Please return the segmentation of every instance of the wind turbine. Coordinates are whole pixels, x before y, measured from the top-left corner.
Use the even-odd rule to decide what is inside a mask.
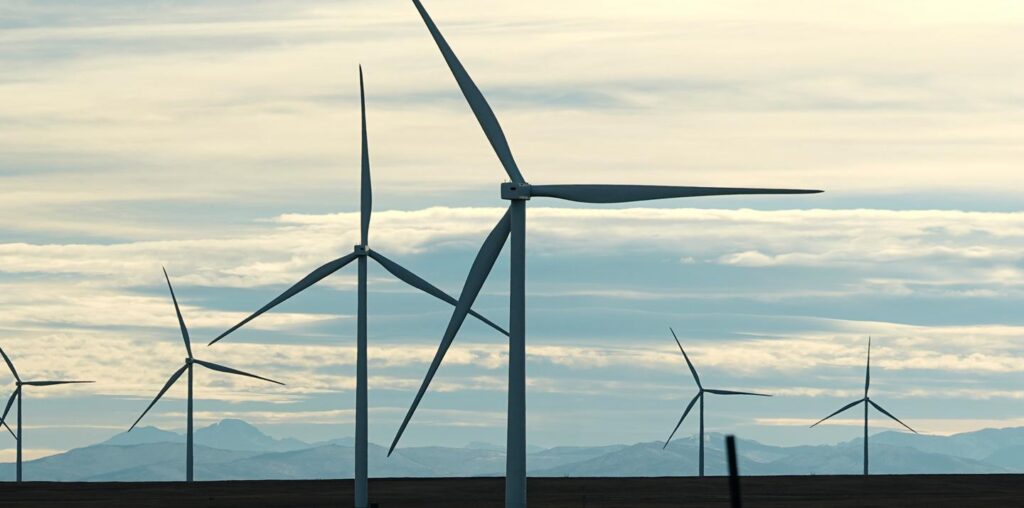
[[[7,402],[2,415],[0,415],[0,422],[14,437],[16,441],[16,481],[21,483],[23,478],[22,471],[22,453],[23,445],[22,422],[22,413],[23,387],[28,386],[49,386],[67,384],[72,384],[93,383],[93,381],[23,381],[20,377],[13,363],[6,353],[0,347],[0,353],[10,370],[16,382],[16,387]],[[17,399],[17,432],[12,431],[6,420],[8,414],[14,403]]]
[[[525,332],[525,272],[526,202],[533,197],[548,197],[584,203],[621,203],[660,199],[718,195],[775,194],[803,194],[821,192],[812,190],[657,186],[639,185],[532,185],[526,182],[515,161],[505,136],[493,111],[419,0],[412,0],[415,5],[492,147],[511,181],[501,185],[501,198],[510,201],[509,208],[485,240],[471,268],[457,305],[424,380],[392,444],[389,454],[394,450],[438,368],[480,291],[507,239],[511,236],[509,371],[505,503],[507,507],[518,508],[526,506],[526,444],[525,365],[526,361]]]
[[[355,477],[354,499],[356,508],[368,508],[368,408],[367,385],[367,257],[372,258],[394,276],[405,283],[453,306],[457,303],[456,299],[402,266],[369,247],[368,239],[372,205],[372,197],[366,121],[366,108],[362,69],[360,65],[360,91],[362,124],[361,189],[361,244],[354,246],[354,252],[330,262],[318,268],[260,309],[210,342],[212,345],[258,316],[280,304],[354,261],[358,259],[357,377],[356,400]],[[471,315],[505,335],[510,335],[506,330],[474,311],[468,310]]]
[[[672,438],[679,428],[694,405],[699,401],[699,477],[704,477],[704,397],[706,393],[717,395],[744,395],[764,397],[772,397],[769,395],[756,393],[704,388],[696,371],[693,365],[678,339],[673,329],[669,328],[687,364],[697,386],[699,391],[687,406],[677,424],[663,446],[663,450],[667,447]]]
[[[194,463],[193,450],[193,367],[197,364],[211,370],[263,380],[280,385],[285,385],[277,381],[199,359],[194,357],[191,346],[190,336],[179,307],[169,278],[165,268],[164,273],[173,302],[187,355],[183,366],[173,373],[154,399],[133,424],[128,432],[134,429],[137,425],[148,412],[183,374],[187,369],[188,377],[187,407],[186,458],[186,481],[190,483],[194,481],[193,467]]]
[[[901,421],[878,404],[871,400],[869,396],[870,378],[870,360],[871,338],[869,337],[868,344],[866,374],[864,396],[863,398],[850,403],[814,424],[810,427],[812,428],[837,415],[864,402],[864,440],[863,463],[863,475],[869,475],[869,449],[868,445],[869,415],[869,405],[917,435],[917,431],[913,429]]]

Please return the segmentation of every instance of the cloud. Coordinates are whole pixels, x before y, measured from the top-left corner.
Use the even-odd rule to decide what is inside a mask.
[[[1020,295],[1024,281],[1024,213],[872,210],[784,210],[634,209],[614,210],[547,208],[531,209],[532,252],[548,256],[591,255],[627,248],[644,252],[667,251],[690,264],[710,263],[747,268],[804,267],[839,268],[861,275],[860,280],[844,287],[815,290],[850,292],[940,293],[986,296],[1005,294]],[[267,226],[227,237],[100,244],[0,244],[0,270],[10,273],[46,273],[77,274],[125,284],[155,283],[158,265],[166,262],[182,284],[239,287],[290,283],[324,262],[348,253],[357,239],[357,213],[324,214],[282,214]],[[408,211],[380,211],[374,214],[374,246],[384,252],[405,256],[455,249],[473,251],[501,213],[500,208],[431,208]],[[352,276],[340,274],[329,280],[350,285]],[[595,291],[617,291],[613,287]]]
[[[948,435],[988,428],[1010,428],[1024,425],[1024,418],[990,419],[950,418],[946,419],[928,418],[915,418],[911,424],[921,434]],[[757,425],[807,427],[816,422],[818,419],[788,418],[756,418]],[[906,430],[895,422],[881,416],[871,418],[871,427],[889,430]],[[863,419],[849,418],[834,418],[820,424],[836,426],[863,427]]]
[[[901,380],[905,373],[958,373],[974,375],[1010,375],[1024,368],[1016,338],[1023,331],[1019,328],[913,327],[887,324],[846,322],[847,331],[832,334],[808,333],[799,338],[734,340],[727,342],[686,341],[687,350],[705,380],[729,378],[733,389],[754,389],[788,397],[848,397],[862,380],[866,333],[875,333],[873,360],[877,394],[892,398],[930,398],[937,392],[931,382]],[[185,354],[171,322],[153,339],[140,339],[120,331],[22,332],[11,334],[4,346],[25,378],[96,379],[95,385],[51,388],[32,395],[39,398],[76,396],[86,393],[149,400],[178,365]],[[292,405],[317,394],[354,391],[355,348],[348,346],[304,344],[254,344],[241,342],[199,351],[200,357],[286,382],[284,387],[202,370],[196,377],[197,390],[203,398],[235,402],[252,401]],[[530,365],[569,369],[530,376],[530,389],[555,394],[601,395],[612,393],[672,393],[673,385],[634,378],[638,372],[674,377],[686,368],[674,344],[633,343],[628,347],[605,347],[556,345],[534,342],[527,348]],[[475,343],[463,338],[450,351],[431,389],[436,392],[505,391],[505,379],[499,373],[507,364],[507,351],[504,345]],[[421,368],[434,357],[434,345],[377,345],[369,347],[370,383],[375,390],[411,392],[420,386]],[[940,392],[945,396],[979,399],[1020,398],[1019,390],[960,386],[950,378]],[[169,400],[184,397],[180,386],[166,395]],[[798,385],[778,384],[778,378],[804,380]],[[773,379],[777,381],[756,384],[751,379]],[[55,349],[66,353],[55,357],[49,353]]]
[[[354,410],[347,409],[337,410],[273,412],[257,411],[201,411],[194,414],[196,421],[214,423],[226,418],[241,418],[252,424],[275,424],[290,423],[313,424],[332,424],[337,425],[354,423]],[[503,424],[506,416],[504,412],[484,411],[446,410],[423,408],[416,413],[416,422],[418,426],[474,427],[493,427]],[[372,418],[399,418],[405,414],[407,408],[393,407],[375,407],[369,409]],[[184,413],[166,413],[164,417],[181,421],[185,417]]]
[[[62,449],[36,448],[23,448],[22,452],[23,456],[23,460],[32,460],[57,454],[66,451]],[[15,461],[17,454],[17,450],[13,448],[9,449],[0,449],[0,461],[11,463]]]
[[[610,181],[721,185],[807,185],[840,192],[916,192],[1005,194],[1022,183],[1016,166],[1019,126],[1020,78],[1005,73],[1006,64],[1021,53],[1020,15],[1001,3],[967,9],[947,3],[913,15],[884,1],[863,2],[836,15],[795,1],[704,7],[649,0],[640,9],[616,4],[525,2],[485,9],[464,0],[451,0],[430,7],[493,104],[523,165],[535,181]],[[256,204],[311,203],[336,207],[336,198],[325,189],[354,189],[357,171],[338,169],[358,162],[356,64],[367,63],[375,185],[395,199],[431,196],[465,203],[470,189],[495,184],[501,172],[411,5],[310,2],[245,4],[219,1],[198,5],[147,5],[146,9],[126,9],[122,3],[48,6],[20,3],[9,11],[0,63],[7,71],[0,82],[0,97],[6,105],[0,127],[0,167],[6,198],[0,205],[0,227],[16,231],[136,236],[189,231],[165,222],[158,231],[116,205],[227,208],[240,214]],[[192,216],[193,227],[227,228]]]
[[[967,211],[1016,208],[1012,190],[1020,188],[1021,77],[1005,71],[1024,51],[1019,35],[1024,13],[999,1],[938,2],[928,8],[871,0],[840,10],[796,1],[708,3],[641,0],[642,4],[528,1],[487,6],[464,0],[436,1],[431,11],[490,100],[530,181],[813,187],[830,191],[819,197],[766,198],[764,207],[844,207],[794,210],[546,208],[539,201],[530,209],[531,323],[531,389],[548,396],[590,397],[672,386],[681,367],[673,345],[646,337],[620,346],[587,337],[671,317],[700,321],[686,341],[704,374],[741,387],[757,385],[794,397],[843,396],[862,374],[864,335],[877,337],[878,392],[913,402],[936,390],[967,398],[1014,398],[1021,329],[1007,311],[1024,296],[1024,213]],[[366,63],[375,198],[373,249],[443,276],[439,286],[457,291],[468,259],[503,211],[494,206],[501,169],[409,3],[248,2],[243,10],[236,1],[132,6],[119,0],[97,3],[24,3],[0,7],[0,101],[0,305],[4,344],[33,375],[96,377],[97,385],[39,391],[40,398],[85,394],[145,403],[183,356],[158,267],[168,266],[188,320],[200,334],[232,325],[257,303],[326,262],[349,253],[358,236],[356,206],[359,151],[356,64]],[[349,344],[324,343],[324,332],[351,315],[316,311],[270,313],[251,324],[254,333],[208,351],[211,359],[287,381],[283,389],[209,372],[197,377],[201,395],[227,413],[271,416],[280,408],[326,422],[339,414],[314,415],[308,401],[320,394],[351,390],[354,355]],[[372,385],[386,392],[413,391],[436,348],[399,342],[430,334],[405,316],[375,315],[374,329],[388,334],[371,348]],[[488,397],[504,389],[505,347],[463,335],[451,351],[434,389]],[[382,298],[400,299],[401,284],[382,276],[371,281]],[[324,280],[328,290],[352,289],[350,270]],[[701,200],[674,205],[732,206],[733,201]],[[501,296],[504,286],[486,287],[485,297]],[[947,210],[915,210],[924,201]]]

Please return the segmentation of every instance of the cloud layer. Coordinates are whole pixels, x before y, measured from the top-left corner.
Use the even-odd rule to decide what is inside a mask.
[[[662,436],[693,389],[665,328],[675,326],[710,384],[774,391],[771,404],[719,403],[714,425],[775,442],[844,439],[842,427],[807,435],[784,423],[817,417],[859,390],[866,335],[876,337],[877,394],[898,404],[893,410],[935,432],[1020,421],[1020,306],[1024,301],[1024,215],[1020,211],[1024,8],[1007,1],[907,3],[872,1],[823,5],[787,0],[776,2],[501,2],[484,8],[467,0],[431,0],[427,5],[495,108],[526,176],[536,183],[605,182],[824,188],[826,195],[781,198],[701,200],[664,204],[681,208],[554,208],[536,199],[529,211],[531,439],[552,444],[640,441]],[[358,139],[357,64],[366,68],[375,200],[371,245],[455,294],[478,244],[500,215],[496,186],[505,177],[409,2],[184,2],[108,2],[17,2],[0,5],[0,256],[0,329],[4,346],[32,376],[89,377],[96,385],[35,391],[28,403],[40,450],[79,445],[132,420],[184,356],[159,266],[168,266],[196,341],[217,334],[318,265],[349,252],[356,239]],[[203,371],[197,380],[203,418],[233,415],[272,424],[272,431],[333,437],[351,431],[353,274],[341,272],[202,355],[287,382],[283,389]],[[386,441],[408,403],[449,314],[446,305],[421,297],[374,266],[371,270],[371,376],[375,440]],[[501,441],[505,353],[501,337],[471,322],[448,357],[409,442],[443,443],[450,439]],[[479,310],[504,322],[507,265],[500,261],[480,300]],[[153,423],[180,425],[179,390],[153,412]],[[79,429],[53,430],[73,420]]]

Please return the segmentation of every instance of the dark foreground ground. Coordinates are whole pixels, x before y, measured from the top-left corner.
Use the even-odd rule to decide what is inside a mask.
[[[745,477],[741,483],[746,507],[1015,507],[1024,507],[1024,475],[949,475],[945,476],[873,476]],[[192,486],[178,483],[0,483],[0,507],[102,507],[106,508],[185,507],[351,507],[352,481],[289,481],[201,482]],[[575,478],[571,479],[537,478],[529,480],[529,504],[533,507],[728,507],[726,478]],[[503,479],[474,478],[470,479],[391,479],[370,481],[371,500],[382,508],[403,507],[456,507],[477,508],[500,507],[503,501]]]

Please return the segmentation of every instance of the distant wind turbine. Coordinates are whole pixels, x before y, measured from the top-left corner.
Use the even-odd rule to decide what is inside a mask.
[[[705,446],[704,425],[704,397],[706,393],[717,395],[744,395],[766,397],[771,397],[771,395],[756,393],[704,388],[697,373],[693,365],[678,339],[673,329],[669,328],[686,362],[698,388],[698,392],[685,409],[681,417],[669,437],[666,441],[663,449],[667,447],[672,438],[679,428],[694,405],[699,401],[699,476],[704,478],[704,450]]]
[[[187,355],[183,366],[173,373],[154,399],[131,427],[128,432],[132,431],[148,412],[183,374],[187,369],[188,375],[187,408],[186,457],[186,482],[194,482],[193,467],[194,463],[193,450],[193,366],[197,364],[215,371],[258,379],[280,385],[284,384],[274,380],[195,358],[192,351],[190,337],[167,273],[165,268],[164,273],[175,309]]]
[[[321,266],[266,305],[210,342],[210,346],[258,316],[280,304],[354,261],[358,259],[357,377],[356,400],[355,477],[354,499],[356,508],[368,508],[368,459],[367,334],[367,257],[374,259],[386,270],[403,282],[451,305],[456,305],[457,301],[451,296],[377,251],[369,248],[368,239],[372,206],[372,197],[367,132],[365,96],[362,69],[360,65],[360,91],[362,120],[361,227],[361,244],[354,246],[354,252]],[[469,313],[484,323],[507,336],[507,331],[471,309]]]
[[[661,186],[637,185],[531,185],[526,182],[515,161],[506,138],[492,109],[419,0],[413,0],[414,4],[511,181],[501,185],[501,198],[510,201],[508,210],[485,240],[470,270],[457,305],[424,380],[392,443],[389,454],[394,450],[480,291],[507,239],[511,236],[509,369],[505,506],[511,508],[520,508],[526,506],[526,387],[525,374],[526,352],[525,270],[526,202],[533,197],[548,197],[584,203],[624,203],[660,199],[720,195],[783,194],[804,194],[821,192],[813,190]]]
[[[812,428],[833,417],[864,402],[864,426],[863,475],[869,475],[869,448],[868,444],[869,418],[869,406],[873,406],[878,411],[887,416],[912,432],[916,433],[918,432],[907,425],[869,398],[868,394],[870,385],[870,360],[871,338],[869,337],[868,345],[866,374],[864,396],[863,398],[850,403],[814,424],[810,427]]]
[[[49,386],[67,384],[93,383],[93,381],[23,381],[20,377],[13,363],[6,353],[0,347],[0,353],[10,370],[15,379],[16,387],[9,399],[0,418],[0,422],[14,437],[16,441],[16,481],[21,483],[23,478],[22,471],[22,453],[23,445],[22,422],[22,414],[23,386]],[[7,416],[16,399],[17,401],[17,433],[13,432],[6,421]]]

